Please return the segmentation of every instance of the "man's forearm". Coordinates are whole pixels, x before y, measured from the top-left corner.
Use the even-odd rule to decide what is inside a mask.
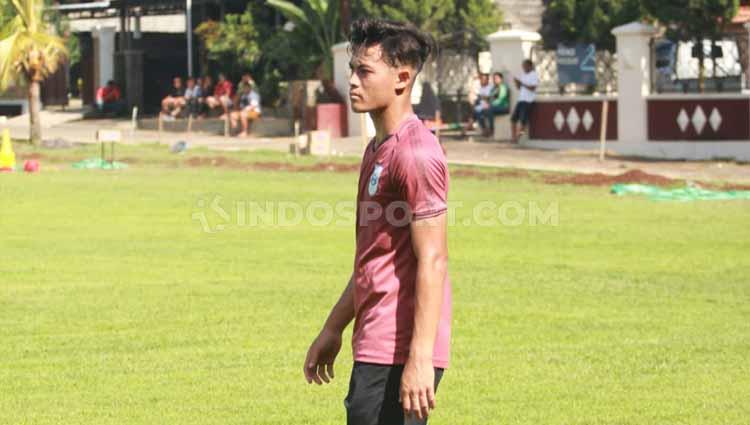
[[[343,331],[354,318],[353,274],[340,298],[330,313],[325,323],[324,328],[330,331],[338,333],[342,333]]]
[[[427,260],[422,260],[419,264],[417,274],[414,326],[410,349],[410,359],[432,361],[433,353],[440,318],[443,299],[445,279],[447,271],[447,258],[437,255]]]

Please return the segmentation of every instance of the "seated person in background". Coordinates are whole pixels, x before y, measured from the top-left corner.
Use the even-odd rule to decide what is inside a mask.
[[[242,132],[237,136],[242,137],[247,137],[250,126],[250,123],[259,119],[261,115],[261,101],[260,96],[255,89],[254,82],[250,79],[244,89],[239,95],[239,111],[232,112],[231,117],[231,122],[232,128],[236,128],[238,119],[242,125]]]
[[[199,118],[201,118],[208,112],[208,108],[206,103],[207,99],[213,92],[213,82],[212,77],[208,75],[198,80],[200,80],[199,86],[201,87],[201,94],[198,100],[198,110]]]
[[[239,105],[241,95],[247,91],[250,90],[252,85],[254,81],[250,73],[247,72],[243,73],[240,81],[237,85],[237,88],[234,96],[232,99],[234,105]]]
[[[509,90],[503,79],[503,75],[499,72],[493,73],[493,88],[490,94],[489,99],[490,107],[484,111],[485,115],[484,121],[488,123],[489,131],[490,135],[494,134],[494,122],[495,116],[509,114],[510,110],[509,97]]]
[[[124,112],[126,108],[126,104],[121,97],[121,92],[116,82],[112,80],[108,81],[106,86],[99,88],[96,93],[96,104],[99,112],[105,114],[111,113],[116,115]]]
[[[182,80],[180,77],[174,77],[172,87],[166,97],[162,101],[162,110],[161,114],[164,119],[173,120],[179,113],[184,103],[184,90]]]
[[[196,80],[191,77],[187,80],[182,102],[180,101],[177,109],[176,116],[180,113],[182,108],[186,108],[190,115],[197,115],[199,106],[198,102],[202,94],[200,85],[196,83]]]
[[[483,73],[480,77],[480,83],[481,85],[479,89],[477,98],[474,107],[474,117],[475,121],[478,121],[482,130],[482,135],[486,137],[489,135],[489,130],[488,125],[485,121],[487,116],[486,111],[490,109],[490,96],[494,87],[490,82],[488,74]]]
[[[218,81],[213,91],[213,95],[206,98],[206,104],[210,111],[211,110],[221,107],[223,113],[221,116],[222,119],[226,118],[232,105],[232,100],[233,86],[231,82],[227,80],[225,75],[221,72],[218,77]]]

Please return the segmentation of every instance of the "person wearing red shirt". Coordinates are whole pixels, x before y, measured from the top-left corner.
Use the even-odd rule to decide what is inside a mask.
[[[413,112],[410,95],[417,75],[437,47],[434,39],[410,24],[388,21],[363,19],[353,23],[350,37],[352,74],[349,81],[351,106],[354,112],[370,114],[377,133],[366,147],[361,164],[357,198],[355,259],[352,274],[340,298],[308,351],[303,368],[308,383],[326,384],[333,376],[333,365],[340,349],[343,330],[354,320],[352,343],[354,363],[345,404],[348,425],[382,425],[425,424],[430,413],[436,406],[436,390],[450,359],[451,317],[451,283],[448,276],[447,219],[448,167],[440,143]]]
[[[121,114],[126,108],[126,103],[122,100],[120,89],[115,81],[111,80],[106,83],[107,85],[99,88],[96,93],[96,104],[99,112],[105,114]]]
[[[222,119],[226,118],[233,103],[232,101],[233,87],[232,83],[226,79],[226,77],[222,72],[218,76],[218,81],[214,89],[213,96],[206,97],[206,104],[210,110],[220,107],[223,109]]]

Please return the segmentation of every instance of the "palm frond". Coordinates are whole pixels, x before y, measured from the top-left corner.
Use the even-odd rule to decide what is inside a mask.
[[[281,12],[287,19],[291,20],[297,24],[301,24],[305,25],[310,26],[310,23],[304,11],[300,8],[292,3],[288,1],[282,0],[268,0],[267,4],[275,8]]]
[[[28,79],[32,76],[46,76],[55,71],[61,60],[68,54],[63,39],[47,33],[44,28],[37,26],[43,23],[41,19],[42,8],[39,0],[11,0],[18,13],[16,17],[0,30],[0,88],[4,89],[22,76]]]
[[[14,33],[0,41],[0,89],[5,90],[12,83],[16,81],[16,64],[18,60],[19,53],[18,44],[19,33]]]

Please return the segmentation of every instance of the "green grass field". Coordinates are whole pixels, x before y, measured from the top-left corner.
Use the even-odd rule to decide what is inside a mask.
[[[308,386],[301,373],[305,352],[350,275],[355,241],[352,221],[319,226],[306,220],[297,225],[250,224],[231,206],[259,202],[354,202],[357,173],[264,171],[185,165],[190,157],[220,155],[202,150],[171,156],[163,146],[120,149],[119,154],[133,162],[126,171],[74,171],[69,162],[96,154],[97,147],[42,152],[42,173],[0,175],[0,424],[344,424],[343,404],[351,365],[348,330],[333,384],[324,387]],[[534,178],[479,179],[453,178],[450,195],[456,224],[450,227],[450,272],[454,287],[454,333],[452,366],[442,382],[431,424],[750,424],[750,202],[658,203],[639,198],[615,198],[604,188],[545,185]],[[464,225],[481,201],[526,206],[531,202],[557,214],[557,223]],[[240,161],[315,162],[273,153],[223,153]],[[228,218],[202,205],[219,196]],[[205,232],[198,218],[204,213],[213,232]]]

